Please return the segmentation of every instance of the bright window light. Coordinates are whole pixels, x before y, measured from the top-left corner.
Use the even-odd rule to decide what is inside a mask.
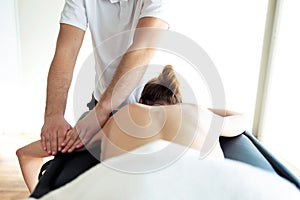
[[[171,29],[181,33],[198,43],[208,54],[214,63],[222,79],[225,90],[226,100],[226,109],[238,111],[246,114],[248,118],[248,130],[252,132],[252,121],[254,113],[255,103],[262,51],[268,1],[266,0],[253,0],[249,1],[233,0],[226,1],[220,0],[212,0],[208,1],[198,0],[189,0],[183,1],[174,0],[173,6],[174,10],[173,18],[170,23]],[[209,106],[206,95],[204,96],[202,106]],[[201,91],[202,85],[199,89]]]
[[[273,51],[273,59],[271,63],[271,73],[265,113],[265,118],[262,131],[262,139],[264,143],[285,160],[291,164],[291,167],[293,167],[300,172],[300,155],[299,157],[300,148],[299,144],[300,138],[299,128],[300,98],[299,88],[300,82],[300,68],[299,70],[300,62],[299,55],[300,37],[299,39],[300,31],[299,21],[300,17],[300,1],[294,0],[289,1],[280,1],[281,3],[278,26],[275,38],[275,43]]]

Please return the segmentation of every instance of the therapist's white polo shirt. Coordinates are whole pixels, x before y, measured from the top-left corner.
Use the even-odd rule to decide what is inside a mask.
[[[96,75],[95,82],[94,96],[98,100],[107,87],[121,59],[121,55],[128,49],[132,42],[133,34],[128,34],[129,30],[134,30],[140,18],[147,17],[155,17],[168,22],[168,0],[67,0],[61,15],[60,23],[72,25],[85,31],[89,27],[91,34],[94,48],[95,66]],[[132,96],[127,101],[127,103],[132,103],[139,100]],[[120,35],[125,35],[122,37],[114,37],[119,34]],[[125,31],[127,34],[121,34]]]

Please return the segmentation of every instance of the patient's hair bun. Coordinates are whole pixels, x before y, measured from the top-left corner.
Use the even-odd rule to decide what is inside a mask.
[[[150,105],[156,103],[154,102],[162,101],[167,103],[168,104],[173,104],[182,103],[182,99],[180,89],[180,85],[172,66],[173,65],[166,65],[163,70],[158,77],[154,78],[147,83],[144,88],[141,98],[144,104],[148,104]]]
[[[171,65],[166,65],[161,73],[158,77],[159,83],[164,86],[171,90],[173,94],[177,96],[181,96],[180,89],[180,85],[178,80],[173,69],[173,66]]]

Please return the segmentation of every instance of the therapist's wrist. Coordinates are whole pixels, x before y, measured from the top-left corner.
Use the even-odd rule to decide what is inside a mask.
[[[99,122],[101,127],[103,126],[109,117],[111,112],[112,112],[111,104],[109,103],[100,102],[95,106],[95,110],[98,121]]]

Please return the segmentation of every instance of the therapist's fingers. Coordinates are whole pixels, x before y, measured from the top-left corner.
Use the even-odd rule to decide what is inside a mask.
[[[84,143],[83,142],[79,140],[79,141],[76,145],[76,147],[77,149],[83,147],[84,145]]]
[[[74,151],[74,150],[79,148],[83,146],[80,134],[79,135],[77,130],[76,128],[76,132],[78,136],[70,148],[69,147],[68,153],[70,153]]]
[[[43,135],[45,136],[46,150],[48,154],[51,154],[51,142],[50,133]]]
[[[78,144],[82,143],[81,142],[80,138],[78,137],[77,139],[72,145],[69,149],[68,152],[69,153],[73,152],[76,148],[77,149]]]
[[[50,145],[51,147],[51,155],[56,155],[57,151],[58,144],[56,143],[58,142],[57,137],[57,132],[55,132],[50,135],[51,141],[50,139],[51,143]]]
[[[44,135],[41,135],[41,142],[43,150],[46,151],[47,150],[46,143],[46,139]]]
[[[50,130],[47,129],[45,130],[42,129],[41,136],[41,140],[44,152],[45,151],[47,151],[48,154],[51,154],[51,134],[52,134]]]
[[[64,147],[65,147],[67,143],[68,143],[71,138],[72,133],[72,129],[71,129],[69,130],[68,130],[65,136],[65,138],[62,143],[61,146]]]
[[[78,136],[76,129],[72,129],[69,134],[71,135],[69,136],[70,138],[67,142],[65,146],[62,151],[62,153],[66,153],[72,146],[76,140],[77,140]]]
[[[58,144],[58,151],[62,151],[61,150],[64,145],[63,144],[66,137],[66,133],[67,134],[69,130],[65,128],[62,128],[58,130],[57,141],[58,141],[57,146]]]
[[[80,138],[78,138],[78,140],[74,143],[73,147],[74,145],[75,149],[78,149],[84,146],[83,142],[80,140]]]

